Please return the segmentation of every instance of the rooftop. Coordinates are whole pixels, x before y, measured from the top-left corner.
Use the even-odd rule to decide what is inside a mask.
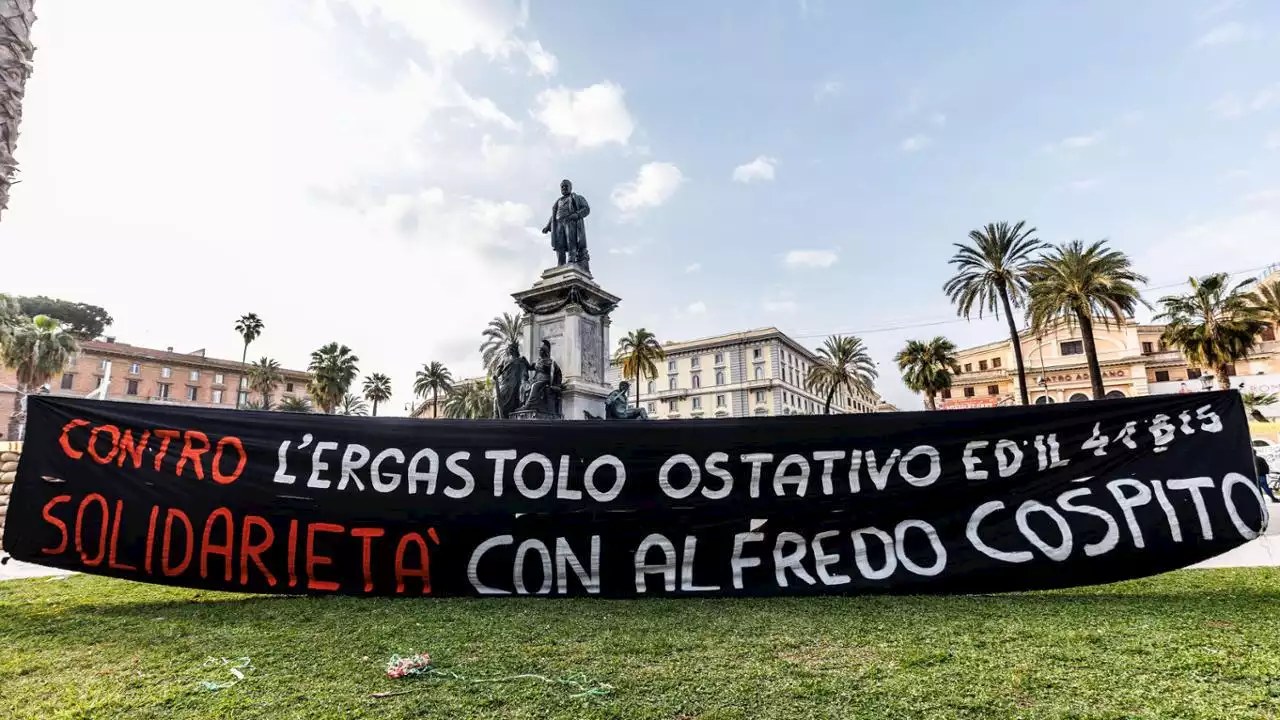
[[[238,361],[207,357],[205,349],[201,349],[186,353],[175,352],[170,348],[163,350],[141,347],[115,341],[112,337],[105,340],[95,340],[81,341],[80,346],[83,353],[90,354],[111,355],[134,360],[143,360],[206,368],[215,368],[238,372],[242,372],[249,366]],[[292,379],[310,377],[306,371],[282,368],[282,374]]]

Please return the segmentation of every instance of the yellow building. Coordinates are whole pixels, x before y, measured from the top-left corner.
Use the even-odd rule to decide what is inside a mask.
[[[640,404],[652,419],[740,417],[823,413],[825,398],[809,391],[804,384],[804,378],[818,358],[814,353],[776,328],[771,327],[689,341],[663,344],[668,358],[660,364],[658,378],[641,378]],[[879,396],[852,396],[840,391],[832,402],[831,413],[875,412],[880,401]],[[622,380],[618,367],[610,367],[607,379],[612,386]],[[632,387],[630,403],[635,403],[635,391]]]
[[[1181,352],[1165,347],[1161,338],[1166,325],[1125,324],[1120,326],[1097,323],[1093,332],[1107,398],[1114,398],[1177,393],[1216,388],[1215,369],[1191,367]],[[1026,330],[1019,334],[1031,403],[1040,404],[1091,400],[1091,385],[1080,327],[1063,323],[1038,335]],[[1018,380],[1011,342],[1007,339],[959,351],[960,372],[949,391],[944,391],[938,401],[940,409],[960,409],[1015,404],[1019,401]],[[1246,392],[1280,392],[1280,343],[1276,339],[1275,327],[1264,332],[1251,355],[1231,368],[1230,385]],[[1280,282],[1280,273],[1274,273],[1263,282]],[[1274,406],[1263,410],[1268,415],[1280,413],[1280,407]]]
[[[448,392],[440,391],[434,401],[431,395],[414,404],[410,417],[421,419],[446,419],[445,406],[448,396]],[[453,387],[459,387],[468,384],[485,382],[486,378],[482,376],[480,377],[467,378],[453,381]]]

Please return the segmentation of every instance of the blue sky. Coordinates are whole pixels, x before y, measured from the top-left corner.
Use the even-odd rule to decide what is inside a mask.
[[[624,301],[614,320],[615,335],[639,325],[676,340],[773,324],[815,346],[826,333],[859,331],[882,366],[881,393],[906,409],[920,405],[901,385],[890,359],[908,338],[943,333],[962,346],[1000,338],[1001,324],[955,322],[941,290],[951,245],[985,222],[1028,220],[1046,241],[1110,238],[1153,280],[1152,300],[1189,274],[1280,263],[1280,5],[1256,0],[916,3],[761,0],[757,2],[572,3],[560,0],[231,0],[185,3],[142,0],[126,15],[85,0],[44,5],[19,154],[24,173],[0,232],[17,240],[16,264],[58,260],[59,273],[15,278],[13,292],[55,294],[107,306],[123,341],[236,356],[235,316],[253,309],[269,327],[254,351],[300,367],[310,350],[332,339],[350,344],[362,357],[362,370],[391,373],[401,407],[415,367],[440,359],[462,376],[479,371],[478,331],[553,260],[540,229],[563,176],[593,205],[588,230],[596,278]]]

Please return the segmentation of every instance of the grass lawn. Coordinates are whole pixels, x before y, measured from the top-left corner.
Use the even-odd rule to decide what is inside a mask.
[[[1136,582],[1060,592],[944,598],[906,597],[678,601],[301,599],[203,593],[84,576],[0,583],[0,718],[419,718],[517,717],[706,719],[860,717],[1248,718],[1280,716],[1280,569],[1185,571]],[[439,666],[473,678],[528,673],[560,678],[577,672],[615,687],[607,697],[571,698],[572,690],[531,680],[478,685],[434,677],[391,681],[382,672],[390,654],[429,651]],[[216,692],[200,688],[200,682],[233,679],[225,667],[202,667],[207,657],[253,659],[246,681]],[[371,692],[415,689],[412,693],[376,700]]]

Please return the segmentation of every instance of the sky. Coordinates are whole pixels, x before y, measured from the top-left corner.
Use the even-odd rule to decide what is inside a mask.
[[[957,319],[942,290],[954,244],[984,223],[1026,220],[1045,242],[1107,239],[1151,279],[1152,302],[1194,273],[1256,270],[1280,260],[1280,4],[1261,0],[995,0],[973,3],[808,0],[605,2],[554,0],[186,0],[61,0],[41,4],[33,38],[37,48],[18,148],[21,176],[0,226],[7,293],[48,295],[105,306],[116,320],[111,332],[120,342],[237,358],[242,346],[233,321],[252,310],[267,326],[249,354],[305,369],[310,351],[332,340],[351,346],[363,371],[390,374],[396,397],[383,407],[402,415],[417,368],[441,360],[459,377],[480,374],[480,330],[555,261],[543,226],[563,177],[592,205],[587,231],[596,281],[623,300],[612,322],[614,339],[639,326],[674,341],[773,325],[813,348],[836,332],[862,336],[880,367],[879,392],[905,410],[922,406],[902,385],[891,357],[909,340],[944,335],[962,347],[1001,339],[1001,321]]]

